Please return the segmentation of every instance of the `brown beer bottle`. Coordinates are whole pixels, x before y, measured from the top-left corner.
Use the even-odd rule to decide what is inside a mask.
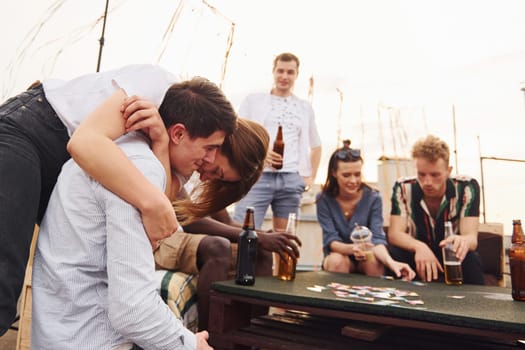
[[[242,229],[243,229],[238,238],[238,244],[236,274],[235,283],[242,285],[253,285],[255,282],[255,272],[257,249],[257,235],[255,231],[254,218],[254,207],[247,207],[244,221]]]
[[[453,244],[449,243],[442,249],[444,268],[445,283],[451,285],[461,285],[463,282],[463,278],[461,262],[459,260],[456,256],[456,253],[453,249]],[[449,221],[444,222],[444,239],[445,239],[454,235],[452,223]]]
[[[512,243],[509,252],[509,261],[511,277],[512,293],[512,297],[514,300],[525,301],[525,236],[521,224],[521,220],[513,220],[513,226]]]
[[[285,257],[284,259],[280,257],[279,258],[278,273],[278,277],[282,280],[287,280],[287,281],[295,279],[296,269],[296,265],[297,261],[288,254],[284,253]],[[296,235],[296,213],[289,213],[289,215],[286,230],[285,232],[291,234]]]
[[[284,153],[284,149],[285,145],[283,140],[282,125],[279,124],[276,138],[273,145],[273,151],[279,154],[283,157]],[[272,164],[273,168],[278,169],[276,170],[282,169],[283,165],[282,161],[280,164]]]

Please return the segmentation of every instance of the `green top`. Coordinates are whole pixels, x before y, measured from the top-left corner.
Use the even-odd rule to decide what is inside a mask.
[[[275,277],[257,277],[254,286],[240,286],[231,281],[216,282],[211,286],[215,291],[283,303],[289,303],[298,305],[394,317],[448,325],[474,328],[525,335],[525,302],[513,301],[511,297],[511,290],[507,288],[473,285],[451,286],[436,282],[420,285],[398,280],[391,280],[375,277],[370,277],[359,274],[340,274],[321,271],[297,273],[295,281],[283,281]],[[333,282],[355,286],[388,287],[417,293],[418,296],[407,297],[407,299],[422,300],[424,304],[412,305],[401,301],[393,306],[380,305],[369,301],[362,301],[355,298],[337,297],[331,287],[319,291],[311,290],[315,286],[326,286]],[[374,301],[382,300],[374,297]]]

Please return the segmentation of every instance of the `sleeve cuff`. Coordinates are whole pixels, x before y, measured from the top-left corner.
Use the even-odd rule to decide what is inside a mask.
[[[196,338],[195,334],[190,331],[186,328],[182,328],[182,334],[180,335],[180,339],[183,346],[183,349],[188,350],[196,350]]]

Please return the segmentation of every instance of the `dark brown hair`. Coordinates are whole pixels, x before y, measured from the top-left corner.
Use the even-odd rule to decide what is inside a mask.
[[[333,174],[336,170],[337,172],[339,162],[356,162],[360,161],[364,164],[364,161],[360,154],[356,157],[351,156],[347,158],[341,158],[338,156],[339,152],[348,152],[352,150],[343,147],[335,150],[330,157],[328,166],[327,177],[325,182],[321,188],[323,194],[333,197],[336,197],[339,193],[339,186],[335,177]],[[361,186],[372,188],[364,182],[361,182]]]
[[[159,112],[167,129],[174,124],[180,123],[184,125],[188,132],[190,138],[202,137],[205,138],[219,130],[223,131],[227,134],[231,134],[234,130],[236,125],[237,116],[231,104],[220,89],[213,82],[201,77],[194,77],[193,79],[174,84],[167,91],[159,108]]]

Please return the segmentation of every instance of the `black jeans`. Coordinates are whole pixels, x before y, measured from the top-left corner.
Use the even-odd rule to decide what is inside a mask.
[[[17,302],[23,283],[32,235],[35,223],[39,223],[43,216],[51,193],[63,163],[69,158],[66,147],[69,137],[65,127],[45,98],[41,84],[8,100],[0,106],[0,335],[8,329],[15,318]]]
[[[465,284],[470,284],[483,285],[484,281],[483,270],[481,260],[477,252],[470,251],[465,257],[461,265],[463,273],[463,280]],[[404,262],[410,265],[415,272],[416,268],[414,258],[414,253],[392,246],[388,246],[388,250],[393,259],[402,262]],[[441,253],[434,252],[438,260],[442,262],[442,257]],[[437,280],[444,282],[444,277],[442,273],[439,273],[439,279]]]

